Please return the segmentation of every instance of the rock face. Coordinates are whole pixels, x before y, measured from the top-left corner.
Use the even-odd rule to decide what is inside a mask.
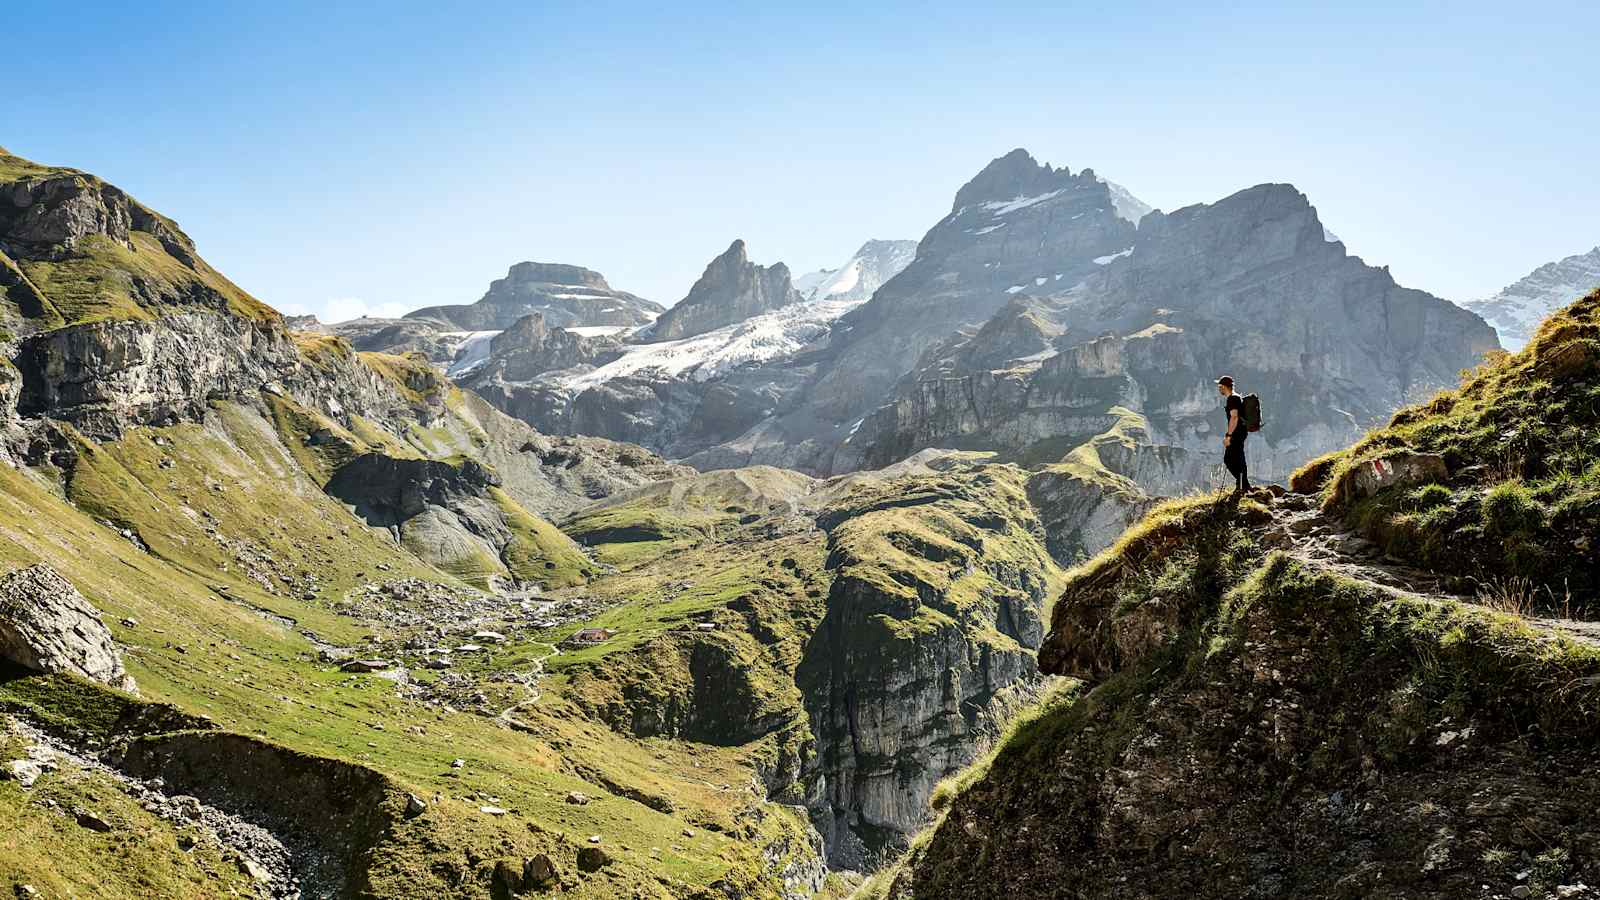
[[[523,262],[512,266],[505,278],[494,281],[483,297],[474,304],[430,307],[407,314],[406,318],[436,320],[451,328],[470,331],[507,329],[526,314],[541,313],[550,326],[600,325],[635,326],[646,324],[663,311],[660,305],[628,293],[612,289],[600,273],[579,266],[547,263]]]
[[[1600,246],[1591,251],[1546,264],[1491,297],[1462,304],[1468,309],[1480,315],[1498,332],[1501,344],[1509,351],[1519,350],[1528,342],[1541,320],[1600,286]]]
[[[1134,476],[1152,494],[1207,482],[1217,454],[1223,414],[1212,380],[1224,372],[1236,377],[1240,391],[1263,396],[1264,426],[1247,444],[1253,476],[1262,481],[1283,479],[1301,461],[1343,445],[1409,399],[1449,383],[1496,345],[1493,333],[1479,318],[1424,292],[1405,289],[1326,238],[1308,199],[1287,185],[1261,185],[1212,204],[1145,216],[1127,250],[1097,259],[1089,276],[1065,286],[1047,280],[1031,290],[1038,295],[1004,308],[971,337],[954,339],[937,349],[895,390],[895,399],[866,418],[840,458],[880,466],[928,445],[998,450],[1024,460],[1045,460],[1103,430],[1115,405],[1144,416],[1147,442],[1170,450],[1168,461],[1184,470],[1162,467]]]
[[[50,673],[74,673],[123,690],[136,691],[135,682],[124,670],[121,654],[94,606],[78,592],[74,586],[48,565],[41,564],[12,571],[0,577],[0,658],[34,671]]]
[[[346,378],[331,378],[308,364],[280,323],[199,312],[183,312],[155,321],[105,321],[57,329],[23,340],[14,363],[23,378],[16,411],[25,416],[46,416],[67,420],[94,436],[113,436],[134,425],[154,425],[202,419],[210,398],[254,394],[265,385],[315,398],[317,406],[373,410],[400,404],[375,374],[351,367]]]
[[[171,255],[193,261],[193,244],[169,222],[136,202],[116,187],[68,170],[33,179],[20,180],[7,185],[0,203],[0,238],[13,256],[59,258],[78,250],[86,239],[101,235],[132,251],[134,232],[145,232],[156,238]]]
[[[869,240],[843,265],[802,275],[794,280],[794,287],[807,300],[831,299],[844,301],[865,302],[883,284],[905,269],[915,257],[918,242],[909,240]]]
[[[846,424],[877,406],[896,381],[912,368],[925,350],[964,326],[979,326],[1008,301],[1012,293],[1042,284],[1073,285],[1096,269],[1095,259],[1120,252],[1133,244],[1134,225],[1118,213],[1108,185],[1087,169],[1079,173],[1038,163],[1020,148],[991,162],[957,193],[951,213],[932,228],[919,244],[916,260],[840,323],[831,348],[834,357],[807,398],[817,415]]]
[[[560,328],[549,328],[542,314],[530,314],[491,339],[487,364],[474,375],[474,382],[490,374],[503,380],[526,381],[548,372],[603,364],[621,355],[623,344],[613,336],[590,337]]]
[[[659,317],[649,331],[649,339],[653,341],[675,340],[701,334],[800,301],[801,295],[793,288],[789,270],[782,262],[762,267],[749,260],[743,240],[735,240],[725,252],[711,261],[700,278],[685,297]]]
[[[1424,484],[1445,482],[1450,474],[1445,460],[1441,455],[1406,451],[1398,451],[1374,458],[1345,471],[1334,489],[1335,502],[1349,502],[1373,496],[1385,488],[1414,486]]]
[[[859,868],[902,845],[929,818],[928,799],[936,783],[971,761],[1020,703],[1031,697],[1041,684],[1033,654],[1042,639],[1041,609],[1056,572],[1042,544],[1040,526],[1025,497],[1022,472],[1006,467],[987,467],[927,478],[863,485],[823,513],[819,521],[828,532],[828,566],[834,573],[826,610],[797,673],[815,736],[816,754],[806,777],[813,786],[813,821],[824,838],[831,864]]]
[[[549,525],[525,512],[500,489],[500,480],[492,470],[473,460],[450,461],[393,457],[378,453],[365,453],[339,468],[324,487],[329,494],[354,507],[355,514],[374,527],[389,529],[400,542],[419,557],[468,580],[485,584],[505,575],[518,581],[563,585],[582,580],[592,568],[577,546]]]

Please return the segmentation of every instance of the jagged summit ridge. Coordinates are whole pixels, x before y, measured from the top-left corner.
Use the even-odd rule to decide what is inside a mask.
[[[1039,196],[1071,185],[1076,177],[1065,167],[1057,169],[1047,163],[1041,164],[1026,149],[1018,148],[991,161],[957,192],[952,207],[952,212],[983,202],[1005,203],[1020,198]]]
[[[744,240],[736,238],[724,252],[712,260],[686,296],[657,319],[647,333],[650,340],[673,340],[697,335],[800,301],[801,295],[794,289],[788,267],[780,262],[761,267],[750,260]]]

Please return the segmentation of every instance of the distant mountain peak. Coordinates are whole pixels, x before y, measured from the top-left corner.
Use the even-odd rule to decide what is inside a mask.
[[[511,265],[505,276],[494,280],[482,298],[474,304],[427,307],[408,313],[406,319],[432,319],[450,328],[465,330],[500,330],[508,328],[530,313],[540,312],[551,327],[624,325],[635,326],[646,324],[663,310],[660,305],[627,292],[613,289],[599,272],[578,265],[525,261]]]
[[[872,239],[867,241],[847,260],[840,266],[818,270],[796,277],[794,287],[808,300],[827,300],[854,302],[866,301],[882,285],[908,266],[915,257],[917,241]]]
[[[1489,298],[1463,303],[1464,307],[1482,316],[1498,332],[1505,349],[1516,351],[1526,344],[1541,321],[1552,313],[1600,286],[1600,245],[1591,250],[1542,265]]]
[[[793,287],[789,268],[781,261],[765,267],[750,262],[745,241],[736,238],[724,252],[713,259],[685,297],[661,315],[648,330],[649,338],[656,340],[673,340],[700,334],[800,300],[801,296]]]
[[[1023,197],[1038,196],[1071,184],[1075,178],[1067,168],[1056,169],[1048,164],[1041,164],[1026,150],[1019,148],[991,161],[958,191],[952,209],[953,211],[987,201],[1007,201]]]
[[[1122,185],[1107,180],[1088,167],[1074,175],[1067,167],[1056,168],[1047,163],[1040,163],[1025,149],[1019,148],[993,160],[958,191],[951,211],[958,214],[962,209],[980,204],[1004,204],[1035,198],[1044,198],[1068,189],[1083,189],[1104,190],[1116,215],[1135,225],[1154,208],[1138,198]]]

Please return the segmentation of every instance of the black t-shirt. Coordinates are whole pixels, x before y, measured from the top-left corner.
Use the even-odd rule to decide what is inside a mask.
[[[1247,438],[1248,432],[1243,423],[1243,405],[1241,397],[1236,394],[1229,394],[1224,405],[1224,435],[1228,435],[1233,412],[1237,411],[1239,415],[1239,421],[1237,426],[1233,428],[1232,438],[1241,442]]]

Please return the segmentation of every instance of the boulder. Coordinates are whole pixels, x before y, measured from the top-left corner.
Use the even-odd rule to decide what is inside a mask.
[[[43,773],[42,768],[39,763],[28,759],[11,760],[0,768],[0,775],[15,781],[25,788],[31,787]]]
[[[610,857],[603,849],[597,846],[588,846],[579,850],[577,857],[577,864],[579,869],[584,872],[596,872],[611,862]]]
[[[339,666],[342,671],[348,672],[367,673],[381,671],[390,667],[388,660],[371,658],[369,659],[352,659]]]
[[[524,889],[523,864],[513,859],[500,859],[495,864],[492,878],[494,895],[499,896],[522,893]]]
[[[1442,482],[1449,478],[1449,470],[1443,456],[1402,450],[1364,461],[1343,473],[1335,487],[1335,502],[1343,504],[1373,496],[1384,489]]]
[[[522,873],[522,882],[524,889],[529,889],[545,887],[555,883],[559,880],[559,873],[550,857],[545,854],[539,854],[525,860]]]
[[[101,833],[107,833],[113,830],[113,826],[103,818],[92,811],[80,806],[73,808],[72,813],[75,820],[80,826]]]
[[[121,654],[95,607],[79,593],[75,587],[47,564],[39,564],[13,571],[0,578],[0,657],[31,670],[49,673],[74,673],[126,691],[137,691],[135,681],[125,672]]]

